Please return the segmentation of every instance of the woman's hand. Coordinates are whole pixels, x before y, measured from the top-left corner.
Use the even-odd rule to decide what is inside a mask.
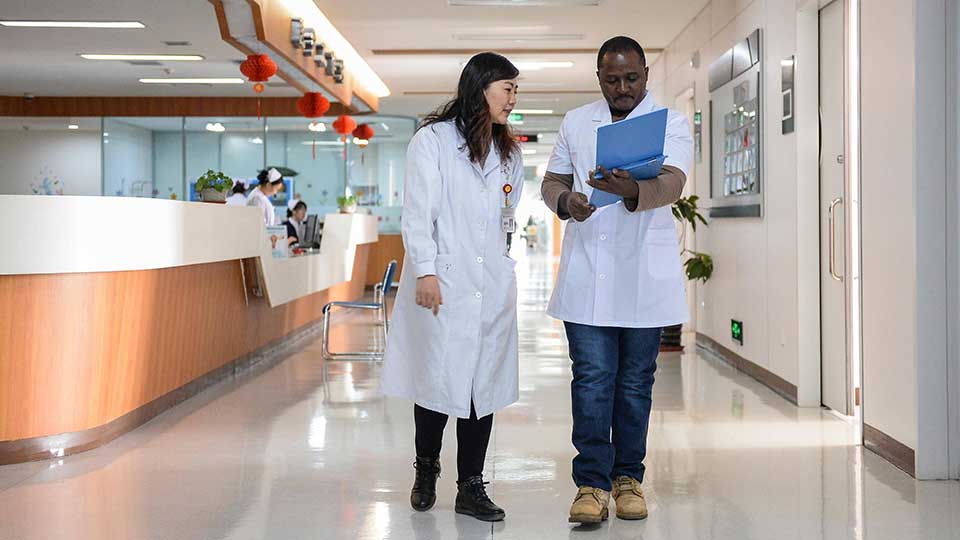
[[[435,275],[429,275],[418,278],[416,289],[416,303],[420,306],[432,310],[436,317],[442,304],[442,297],[439,282]]]

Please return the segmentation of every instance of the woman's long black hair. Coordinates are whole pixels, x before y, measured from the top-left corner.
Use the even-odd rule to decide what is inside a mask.
[[[511,80],[519,77],[519,70],[506,58],[493,52],[483,52],[472,57],[461,73],[456,97],[441,108],[428,115],[422,123],[421,128],[437,123],[454,120],[457,128],[466,141],[471,161],[480,165],[484,163],[492,145],[495,145],[502,159],[513,159],[519,151],[519,146],[509,126],[491,123],[489,108],[484,92],[492,83],[502,80]]]

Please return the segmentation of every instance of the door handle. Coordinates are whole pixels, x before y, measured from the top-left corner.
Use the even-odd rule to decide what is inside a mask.
[[[829,271],[832,278],[839,282],[843,282],[843,276],[836,273],[836,266],[835,239],[836,235],[835,224],[835,208],[843,202],[842,198],[838,197],[831,202],[828,209],[829,223],[829,242],[830,244],[828,252],[829,256]]]

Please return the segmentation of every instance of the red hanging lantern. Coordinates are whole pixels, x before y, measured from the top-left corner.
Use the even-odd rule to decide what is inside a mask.
[[[307,118],[319,118],[329,111],[331,104],[321,93],[314,92],[307,93],[297,101],[297,107],[299,112]],[[316,158],[316,140],[315,135],[312,146],[312,156],[315,161]]]
[[[339,134],[344,135],[351,134],[357,127],[357,121],[351,117],[346,115],[342,115],[333,123],[333,127]]]
[[[262,93],[265,89],[264,82],[277,73],[277,66],[268,55],[261,54],[255,55],[248,55],[247,59],[240,66],[241,73],[254,83],[253,89],[258,94]],[[261,103],[258,97],[257,106],[257,117],[261,118]]]
[[[368,124],[360,124],[353,132],[353,136],[359,139],[368,141],[373,138],[375,133],[372,127]]]
[[[322,94],[315,92],[307,93],[297,101],[297,107],[299,112],[304,116],[308,118],[316,118],[321,117],[329,111],[331,104]]]
[[[345,115],[341,115],[333,124],[334,129],[342,136],[340,140],[344,143],[343,150],[343,159],[346,160],[347,154],[347,147],[348,139],[347,135],[351,134],[357,128],[357,124],[356,120],[349,116]]]

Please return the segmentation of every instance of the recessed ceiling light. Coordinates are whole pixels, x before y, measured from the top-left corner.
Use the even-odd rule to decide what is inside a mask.
[[[71,124],[66,127],[71,130],[78,130],[79,128],[79,126],[75,124]]]
[[[554,111],[550,109],[513,109],[512,112],[516,114],[535,115],[550,115],[554,114]]]
[[[315,132],[323,132],[327,131],[326,125],[321,122],[311,122],[308,126],[308,130]]]
[[[309,146],[313,145],[322,146],[344,146],[344,143],[341,141],[304,141],[300,144]]]
[[[138,81],[144,84],[242,84],[246,81],[240,78],[142,78]]]
[[[538,71],[544,69],[561,69],[574,67],[574,63],[570,61],[517,61],[512,63],[521,71]]]
[[[585,38],[584,34],[539,34],[525,33],[511,34],[492,33],[488,34],[452,34],[453,40],[464,41],[495,41],[521,43],[526,42],[551,41],[579,41]]]
[[[217,122],[218,123],[206,123],[205,129],[212,132],[221,133],[225,131],[225,127],[221,123]]]
[[[586,6],[590,7],[599,6],[603,0],[448,0],[448,4],[453,7],[497,6],[506,7],[573,7]]]
[[[85,21],[48,21],[0,20],[0,25],[10,27],[51,28],[90,28],[113,29],[141,29],[146,28],[143,23],[136,21],[117,21],[107,22]]]
[[[204,57],[199,55],[177,55],[155,54],[103,54],[81,53],[78,55],[87,60],[110,60],[133,61],[199,61],[204,60]]]

